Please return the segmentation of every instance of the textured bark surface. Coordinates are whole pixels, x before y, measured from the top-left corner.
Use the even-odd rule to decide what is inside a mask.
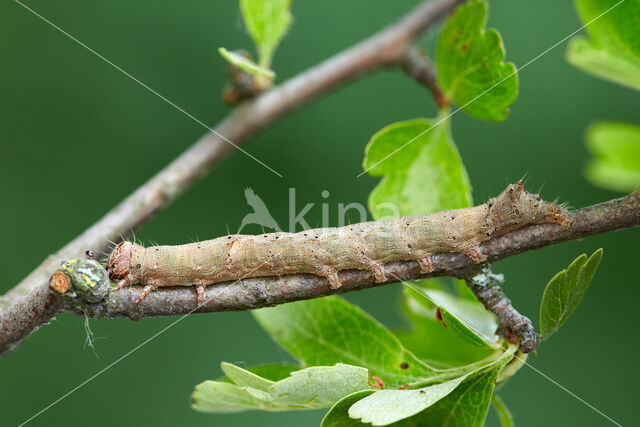
[[[522,352],[526,354],[535,350],[540,341],[540,335],[536,333],[534,328],[530,319],[518,312],[513,306],[502,290],[500,285],[504,280],[502,275],[494,275],[487,266],[479,275],[466,279],[467,285],[478,299],[485,307],[489,311],[495,314],[498,320],[498,329],[495,334],[506,338],[513,344],[519,343],[519,347]]]

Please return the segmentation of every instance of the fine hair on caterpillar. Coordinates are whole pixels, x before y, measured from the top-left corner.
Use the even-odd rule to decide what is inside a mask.
[[[120,281],[115,289],[134,284],[146,285],[137,302],[158,287],[169,286],[196,286],[198,305],[202,303],[205,286],[219,282],[237,280],[243,277],[262,277],[304,273],[325,276],[332,288],[341,287],[338,271],[350,269],[363,269],[372,271],[377,283],[387,281],[383,265],[391,261],[416,260],[424,274],[433,271],[432,254],[450,252],[466,254],[475,263],[484,262],[486,257],[480,250],[480,244],[495,237],[532,224],[555,223],[567,228],[572,224],[565,208],[543,200],[536,194],[528,193],[520,182],[508,186],[501,194],[485,203],[474,207],[360,223],[342,227],[310,229],[296,233],[281,232],[256,235],[229,235],[210,240],[175,246],[158,246],[144,247],[136,243],[125,241],[117,245],[109,257],[106,267],[111,279]]]

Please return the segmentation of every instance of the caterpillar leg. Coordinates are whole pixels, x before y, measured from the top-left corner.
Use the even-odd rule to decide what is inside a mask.
[[[378,283],[385,282],[387,279],[385,274],[383,265],[381,263],[375,262],[370,262],[369,267],[372,271],[375,277],[375,281]]]
[[[202,305],[204,299],[205,285],[203,284],[196,284],[197,298],[197,304],[198,306]]]
[[[420,266],[421,273],[428,273],[433,272],[435,268],[433,264],[431,254],[422,252],[417,254],[417,260]]]
[[[156,286],[152,285],[146,285],[143,290],[141,294],[138,297],[135,302],[137,304],[141,301],[149,294],[156,289]]]
[[[128,274],[124,279],[120,280],[117,285],[113,288],[113,291],[116,291],[124,287],[129,286],[133,284],[133,282],[130,276]]]
[[[482,253],[480,249],[479,245],[475,244],[461,248],[461,252],[466,255],[470,257],[473,263],[477,264],[486,261],[487,256]]]
[[[342,284],[337,273],[337,270],[331,267],[326,266],[321,269],[320,275],[324,276],[329,281],[331,289],[335,289],[340,288]]]

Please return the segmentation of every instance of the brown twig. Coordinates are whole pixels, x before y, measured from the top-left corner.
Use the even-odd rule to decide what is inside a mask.
[[[536,333],[532,323],[529,318],[521,314],[512,306],[511,302],[504,293],[500,285],[504,280],[502,275],[497,275],[492,273],[490,267],[486,266],[477,276],[471,277],[466,279],[467,285],[478,299],[485,307],[489,311],[496,315],[498,322],[498,328],[495,335],[507,338],[511,342],[515,344],[519,343],[520,350],[524,353],[529,353],[535,350],[540,341],[540,335]]]
[[[8,293],[0,298],[0,357],[15,349],[31,333],[50,320],[62,307],[47,291],[48,278],[63,259],[76,258],[91,248],[97,253],[105,252],[110,241],[116,241],[150,219],[155,214],[167,206],[235,149],[223,137],[235,144],[243,144],[254,134],[296,109],[342,85],[362,75],[387,65],[396,64],[405,56],[413,41],[430,26],[465,0],[432,0],[421,4],[399,21],[367,39],[289,80],[278,87],[240,106],[215,127],[215,133],[207,134],[83,233],[47,259]]]
[[[440,109],[448,108],[450,102],[441,90],[438,84],[435,66],[417,47],[411,47],[402,59],[400,64],[402,69],[417,82],[430,90],[436,103]]]
[[[384,265],[386,276],[395,278],[384,283],[375,283],[373,272],[362,270],[347,270],[339,273],[342,286],[338,289],[331,289],[325,277],[301,274],[276,277],[244,279],[237,282],[228,282],[207,286],[205,293],[205,304],[197,309],[198,313],[247,310],[300,300],[380,286],[398,281],[440,276],[469,277],[477,273],[483,266],[473,263],[467,256],[456,253],[441,253],[433,256],[435,271],[428,274],[421,273],[418,263],[413,261],[392,262]],[[556,224],[533,225],[490,240],[481,245],[481,251],[488,256],[488,261],[494,261],[539,248],[585,237],[640,225],[640,191],[624,197],[570,212],[572,224],[567,230]],[[134,286],[111,293],[102,303],[85,305],[82,310],[89,317],[102,318],[127,317],[135,321],[144,317],[187,314],[196,309],[197,293],[190,287],[163,288],[150,294],[139,304],[134,303],[142,290],[142,286]],[[67,311],[78,312],[77,308],[63,307]]]

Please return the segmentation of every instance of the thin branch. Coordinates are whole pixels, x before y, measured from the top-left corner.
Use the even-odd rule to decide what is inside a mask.
[[[420,84],[430,90],[436,103],[440,109],[444,109],[448,107],[450,102],[441,90],[438,84],[435,66],[417,47],[411,47],[400,61],[401,69]]]
[[[457,253],[440,253],[433,256],[435,271],[428,274],[421,273],[418,263],[414,261],[404,261],[388,263],[384,266],[386,275],[395,279],[382,283],[376,283],[372,272],[364,270],[346,270],[339,273],[342,286],[338,289],[331,289],[325,277],[303,274],[274,277],[245,279],[237,282],[228,282],[207,286],[205,293],[205,303],[194,312],[200,313],[249,310],[283,303],[380,286],[404,280],[441,276],[470,277],[478,273],[483,266],[473,263],[467,256]],[[585,237],[640,225],[640,191],[624,197],[570,212],[572,224],[567,230],[556,224],[534,225],[511,232],[483,243],[480,248],[490,262],[539,248]],[[136,320],[146,317],[188,314],[196,309],[197,299],[195,290],[190,287],[163,288],[151,293],[139,304],[134,303],[142,290],[142,286],[134,286],[110,293],[102,303],[84,305],[81,311],[71,307],[63,307],[67,311],[81,313],[94,318],[107,318],[126,317]]]
[[[514,344],[520,341],[519,346],[520,350],[524,353],[529,353],[535,350],[540,341],[540,335],[536,333],[534,328],[530,319],[520,313],[512,306],[511,302],[504,293],[500,285],[504,282],[504,276],[492,273],[490,267],[486,266],[478,275],[466,279],[466,283],[477,298],[485,307],[489,311],[496,315],[498,322],[498,328],[496,332],[498,336],[504,337]]]
[[[235,149],[217,135],[221,135],[236,144],[242,144],[258,132],[294,110],[356,78],[386,65],[397,64],[406,53],[414,40],[435,22],[466,0],[433,0],[421,4],[399,21],[367,39],[291,79],[280,86],[240,106],[215,127],[215,133],[207,134],[83,233],[47,259],[8,293],[0,298],[0,357],[16,348],[31,333],[50,320],[62,307],[50,294],[47,287],[49,277],[63,259],[77,258],[89,248],[97,254],[105,252],[110,241],[116,241],[141,225],[167,206]]]

